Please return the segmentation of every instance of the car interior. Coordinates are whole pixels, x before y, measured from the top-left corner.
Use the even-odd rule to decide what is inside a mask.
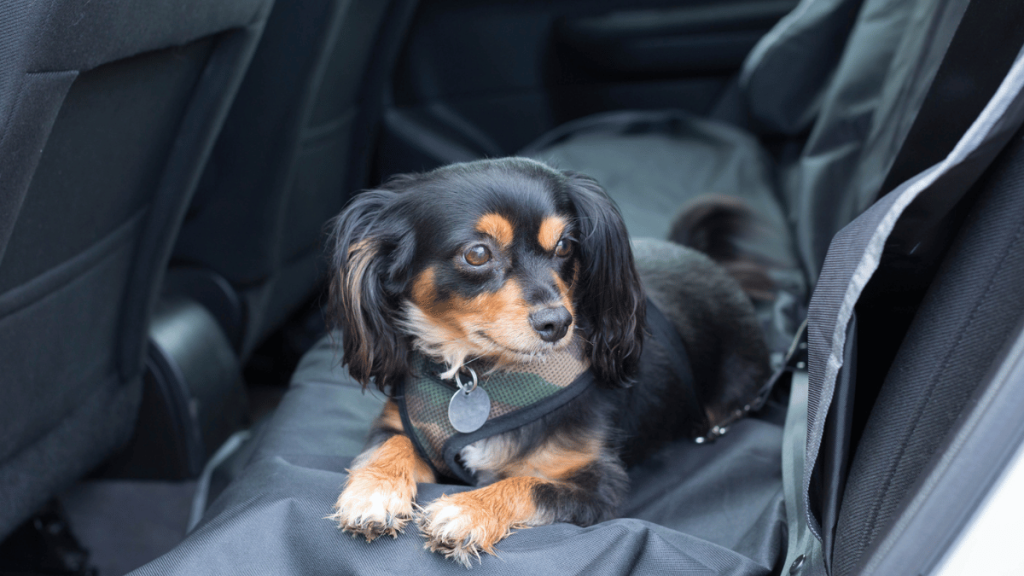
[[[707,194],[734,196],[754,209],[765,238],[745,247],[772,264],[773,298],[754,302],[771,352],[774,385],[765,406],[707,445],[679,439],[629,471],[631,491],[620,518],[585,528],[563,523],[516,531],[471,570],[515,574],[950,574],[950,560],[1023,443],[1024,276],[1024,5],[1005,0],[275,0],[39,2],[0,3],[0,574],[176,574],[463,573],[465,568],[425,550],[417,530],[366,544],[325,520],[384,398],[349,378],[324,312],[328,287],[327,223],[356,195],[394,176],[482,158],[525,156],[596,178],[618,206],[631,236],[664,238],[684,205]],[[975,573],[1018,573],[1024,566],[1005,549]],[[468,486],[433,484],[420,487],[420,504]]]

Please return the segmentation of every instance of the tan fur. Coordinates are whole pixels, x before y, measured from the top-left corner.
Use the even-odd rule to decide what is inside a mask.
[[[386,403],[382,412],[373,425],[374,429],[381,429],[399,432],[404,431],[404,426],[402,422],[398,405],[392,398]]]
[[[479,441],[466,447],[460,454],[467,466],[475,471],[480,479],[494,478],[499,480],[483,488],[450,496],[443,496],[426,507],[417,522],[428,541],[426,547],[432,551],[441,551],[444,555],[469,567],[471,558],[479,558],[480,551],[495,555],[494,546],[514,529],[549,523],[550,519],[541,516],[534,503],[533,488],[541,484],[566,481],[582,468],[592,463],[599,457],[603,442],[601,438],[574,439],[554,437],[525,457],[515,459],[513,455],[515,444],[501,435]]]
[[[421,530],[427,538],[426,548],[435,552],[440,551],[448,558],[456,560],[467,567],[471,567],[471,558],[479,558],[480,551],[495,555],[494,545],[507,536],[515,529],[547,523],[547,519],[539,518],[532,494],[534,487],[545,482],[541,479],[530,477],[517,477],[500,481],[480,489],[440,497],[425,508],[417,520]]]
[[[552,271],[552,276],[561,296],[561,302],[564,307],[572,313],[574,309],[572,303],[573,303],[575,283],[578,275],[578,262],[574,273],[573,285],[568,287],[555,271]]]
[[[417,455],[410,439],[402,434],[390,438],[372,452],[361,465],[350,470],[346,486],[334,506],[334,513],[327,517],[337,522],[341,529],[352,534],[364,536],[368,542],[385,533],[395,538],[413,516],[413,501],[417,493],[416,482],[434,482],[435,478],[429,466]]]
[[[488,478],[492,480],[520,476],[531,476],[553,481],[567,480],[580,469],[592,463],[599,457],[604,438],[574,438],[552,437],[543,445],[521,458],[515,458],[515,451],[518,447],[517,443],[506,435],[499,435],[486,438],[470,444],[459,453],[465,466],[477,474],[480,481],[486,483]]]
[[[342,300],[344,307],[344,313],[365,332],[361,301],[363,280],[367,269],[372,260],[378,255],[378,244],[371,239],[364,239],[352,245],[348,252],[348,264],[340,272],[339,284],[343,287],[345,296]],[[368,342],[364,339],[360,339],[360,345],[357,353],[363,360],[366,365],[372,364],[372,353]]]
[[[539,227],[537,239],[542,248],[550,252],[554,250],[558,242],[561,238],[567,223],[563,217],[559,216],[547,216],[542,221]]]
[[[482,216],[477,222],[475,229],[480,232],[489,236],[498,242],[501,247],[508,247],[514,241],[514,230],[512,224],[504,217],[495,213],[489,213]]]
[[[415,335],[415,344],[424,354],[443,359],[450,369],[441,376],[450,379],[469,358],[485,357],[496,361],[499,365],[531,361],[534,357],[562,347],[572,341],[574,326],[570,326],[565,337],[553,345],[543,341],[529,323],[529,314],[534,310],[525,302],[518,281],[508,279],[498,291],[478,295],[472,298],[453,297],[447,300],[438,299],[433,268],[427,268],[414,280],[411,292],[411,301],[406,306],[404,326],[408,332]],[[573,313],[571,291],[557,279],[563,305]]]
[[[576,440],[560,438],[553,438],[541,447],[533,451],[525,458],[507,463],[501,468],[500,475],[508,477],[521,476],[531,476],[553,481],[568,479],[580,469],[592,463],[599,457],[603,441],[598,438],[591,438]]]

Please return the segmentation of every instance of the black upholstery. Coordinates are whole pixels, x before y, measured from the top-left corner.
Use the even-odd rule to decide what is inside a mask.
[[[105,0],[94,2],[9,2],[0,6],[0,511],[0,538],[57,491],[86,473],[125,441],[133,428],[140,395],[146,327],[175,234],[206,157],[258,39],[270,4],[264,0],[233,0],[213,3],[185,0],[155,4]]]
[[[312,294],[323,271],[319,265],[324,222],[340,211],[350,192],[363,186],[370,156],[372,131],[378,115],[383,84],[401,37],[403,14],[414,4],[406,0],[305,0],[277,3],[271,12],[265,33],[204,174],[174,250],[174,265],[206,269],[226,279],[241,297],[244,309],[243,327],[226,326],[227,332],[238,338],[243,357]]]
[[[854,574],[866,550],[889,529],[900,507],[944,440],[1003,346],[1024,315],[1024,239],[1024,140],[1019,133],[988,174],[977,186],[979,198],[917,312],[874,403],[852,465],[836,529],[835,575]]]
[[[742,98],[719,106],[722,117],[741,124],[733,127],[717,119],[693,118],[676,111],[678,129],[653,129],[625,115],[586,118],[559,128],[524,150],[524,154],[597,177],[620,204],[627,204],[626,217],[631,230],[653,235],[667,229],[677,207],[697,196],[710,193],[741,196],[763,214],[766,224],[788,237],[769,256],[787,267],[797,261],[814,284],[832,236],[874,201],[917,112],[967,3],[960,1],[916,0],[832,0],[803,2],[753,49],[739,78]],[[760,147],[766,134],[775,138],[775,154]],[[806,294],[797,282],[786,282],[786,288],[804,298]]]

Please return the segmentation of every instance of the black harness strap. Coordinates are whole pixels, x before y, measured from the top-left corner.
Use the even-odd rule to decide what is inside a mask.
[[[409,382],[403,382],[400,386],[398,400],[403,424],[416,449],[438,476],[453,476],[469,484],[474,484],[473,473],[465,467],[458,457],[462,450],[474,442],[510,431],[535,421],[563,406],[592,388],[597,382],[590,369],[579,374],[568,386],[555,393],[503,415],[491,418],[478,430],[468,433],[453,432],[444,441],[438,461],[434,461],[429,450],[422,443],[409,409]],[[646,318],[646,327],[656,345],[662,349],[663,354],[655,354],[651,345],[646,349],[642,361],[668,362],[680,381],[685,397],[683,409],[690,426],[689,435],[699,443],[712,440],[726,431],[724,425],[712,427],[696,393],[694,377],[685,345],[671,321],[648,299]],[[441,372],[440,367],[435,367],[432,373]],[[745,410],[736,417],[746,415]],[[448,383],[441,382],[447,389]],[[657,358],[650,357],[653,352]]]

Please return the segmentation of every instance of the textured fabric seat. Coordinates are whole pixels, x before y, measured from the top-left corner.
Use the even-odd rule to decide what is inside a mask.
[[[276,3],[269,17],[267,28],[211,157],[174,248],[174,265],[213,273],[229,282],[241,309],[234,315],[212,310],[219,318],[232,317],[225,329],[244,357],[314,293],[325,272],[320,264],[324,223],[340,211],[352,191],[364,186],[384,83],[414,3],[407,0],[305,0]],[[200,293],[188,294],[214,309],[220,303],[204,301]]]
[[[0,539],[57,492],[84,475],[123,444],[133,429],[142,391],[141,379],[149,318],[176,233],[202,167],[261,32],[271,2],[263,0],[227,0],[217,3],[177,0],[153,4],[107,0],[91,3],[18,1],[0,4]]]
[[[369,544],[341,532],[326,518],[345,480],[345,469],[360,450],[371,422],[379,413],[384,401],[377,393],[363,392],[338,364],[337,343],[329,334],[305,355],[292,380],[292,387],[264,431],[242,478],[231,485],[206,514],[206,519],[180,547],[133,574],[198,574],[258,572],[280,574],[465,573],[465,568],[422,550],[423,540],[412,526],[395,540],[386,537]],[[764,421],[752,419],[737,424],[728,436],[708,447],[685,442],[670,446],[631,472],[632,490],[621,519],[588,528],[560,524],[518,531],[498,545],[500,559],[484,557],[486,573],[521,574],[527,566],[532,574],[588,574],[659,573],[667,567],[717,573],[761,574],[770,571],[782,542],[783,513],[779,477],[781,427]],[[444,493],[470,489],[464,486],[420,485],[419,502],[425,503]],[[560,548],[557,556],[550,555],[554,542]]]
[[[786,230],[786,222],[776,199],[772,159],[752,135],[729,124],[699,118],[677,112],[613,112],[587,118],[564,126],[535,143],[522,153],[537,156],[554,166],[581,171],[597,179],[616,201],[632,236],[667,237],[672,219],[681,210],[681,188],[698,195],[701,191],[739,196],[761,213],[773,229]],[[785,233],[773,249],[784,259],[793,249]]]

